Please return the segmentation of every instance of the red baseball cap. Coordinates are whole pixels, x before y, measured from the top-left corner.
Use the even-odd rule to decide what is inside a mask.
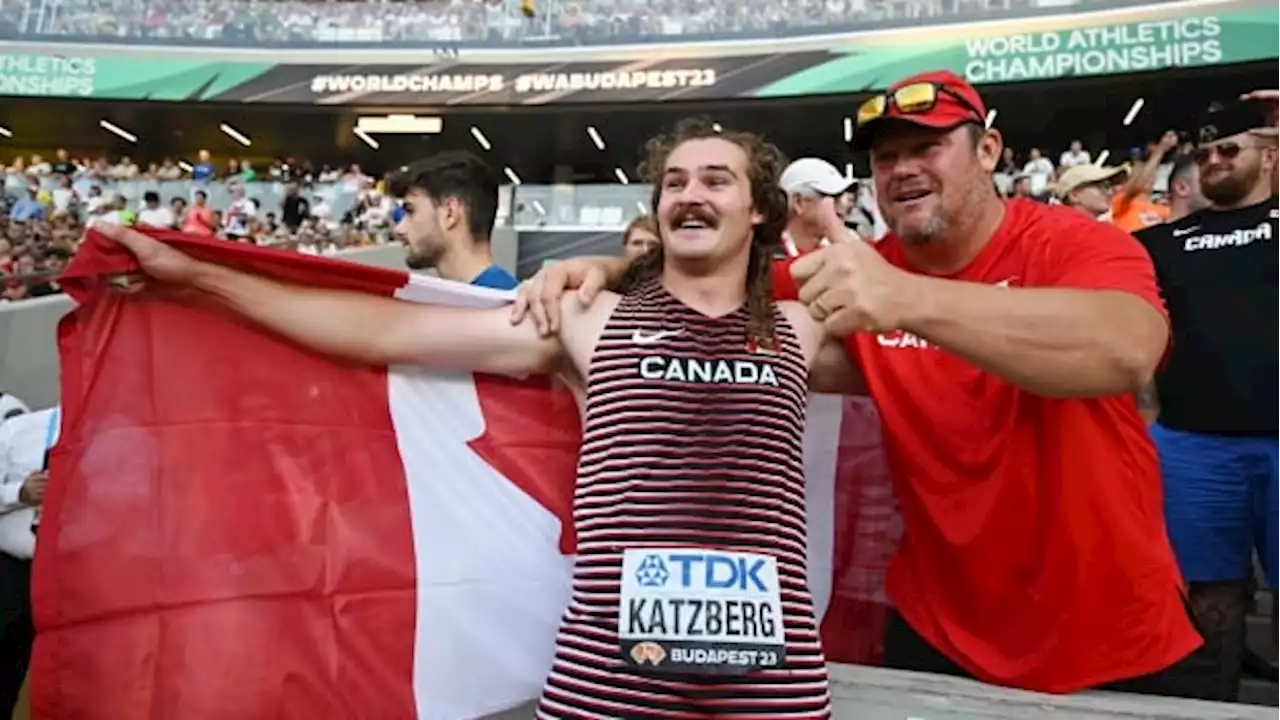
[[[985,125],[987,110],[982,98],[970,83],[953,72],[941,70],[920,73],[894,83],[883,95],[886,99],[902,88],[913,85],[931,85],[938,89],[936,101],[929,109],[916,112],[902,112],[895,102],[888,101],[882,115],[857,127],[853,141],[854,149],[861,151],[870,147],[876,129],[888,121],[906,122],[920,126],[938,129],[950,129],[965,123],[974,122]]]

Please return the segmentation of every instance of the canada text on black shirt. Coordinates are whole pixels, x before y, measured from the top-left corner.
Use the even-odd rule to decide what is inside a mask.
[[[1277,345],[1278,339],[1277,250],[1278,220],[1277,199],[1273,197],[1263,203],[1230,211],[1203,210],[1171,223],[1155,226],[1135,234],[1152,257],[1172,323],[1171,355],[1156,377],[1161,424],[1174,429],[1217,434],[1274,436],[1277,432]]]

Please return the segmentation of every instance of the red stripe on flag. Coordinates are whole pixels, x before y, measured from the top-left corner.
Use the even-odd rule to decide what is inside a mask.
[[[415,716],[412,676],[415,629],[415,563],[405,480],[389,412],[385,371],[340,366],[258,331],[187,295],[174,303],[149,294],[128,298],[103,292],[100,272],[129,270],[128,258],[99,246],[73,263],[68,280],[81,304],[58,328],[62,369],[63,432],[52,460],[54,477],[40,534],[32,591],[38,637],[31,667],[33,717],[52,719],[401,718]],[[392,293],[405,274],[166,234],[164,239],[204,257],[295,280]]]
[[[481,458],[559,520],[561,525],[559,548],[563,555],[576,553],[576,530],[573,523],[573,506],[581,438],[581,425],[577,406],[572,393],[565,389],[553,389],[555,381],[550,375],[520,381],[498,376],[476,374],[475,380],[478,402],[485,421],[485,433],[467,443]]]

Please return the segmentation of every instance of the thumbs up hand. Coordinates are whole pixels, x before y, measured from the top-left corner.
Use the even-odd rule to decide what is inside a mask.
[[[844,242],[836,241],[793,262],[789,270],[799,289],[799,299],[808,309],[811,316],[824,325],[829,335],[842,338],[857,331],[884,332],[901,329],[904,321],[914,305],[920,284],[928,279],[892,266],[872,247],[841,226],[829,230],[828,237],[848,239]]]

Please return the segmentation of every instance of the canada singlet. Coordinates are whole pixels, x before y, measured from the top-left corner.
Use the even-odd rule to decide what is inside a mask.
[[[807,367],[793,331],[775,308],[777,345],[764,350],[748,345],[748,308],[714,319],[690,309],[653,281],[622,297],[605,326],[590,363],[574,515],[579,543],[571,597],[557,637],[555,659],[536,712],[538,718],[829,718],[830,698],[806,572],[807,545],[803,463],[803,435],[807,396]]]

